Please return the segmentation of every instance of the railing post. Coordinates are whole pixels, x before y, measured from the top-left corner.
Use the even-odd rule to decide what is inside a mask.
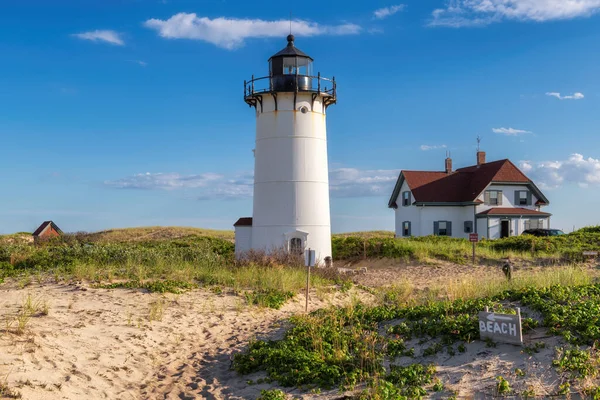
[[[320,81],[321,77],[320,76],[320,72],[318,72],[318,91],[319,95],[321,91],[320,88]]]
[[[335,76],[332,77],[333,92],[333,96],[336,97],[336,87]]]
[[[254,75],[252,75],[252,94],[254,94]]]

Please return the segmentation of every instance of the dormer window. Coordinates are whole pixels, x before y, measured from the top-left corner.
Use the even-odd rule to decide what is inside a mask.
[[[532,199],[531,192],[526,190],[523,190],[519,191],[515,191],[515,205],[531,205],[532,203]]]
[[[502,191],[494,190],[490,190],[485,192],[485,199],[484,201],[485,205],[492,205],[490,206],[502,205]]]
[[[525,191],[520,191],[519,194],[519,205],[527,205],[528,201],[527,200],[527,192]]]

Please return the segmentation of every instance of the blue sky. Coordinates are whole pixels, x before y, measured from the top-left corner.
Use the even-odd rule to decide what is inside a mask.
[[[597,201],[600,194],[600,81],[598,77],[600,30],[600,0],[445,0],[357,3],[333,1],[290,7],[281,2],[153,0],[23,1],[0,5],[0,133],[2,153],[0,160],[0,233],[34,230],[43,220],[52,219],[65,231],[92,231],[116,227],[168,225],[229,229],[238,217],[251,215],[252,150],[255,132],[254,114],[243,101],[242,81],[268,73],[267,58],[285,46],[291,10],[297,46],[315,59],[315,70],[338,81],[338,104],[328,110],[332,229],[336,232],[393,228],[393,212],[386,205],[399,169],[442,170],[446,151],[450,151],[456,168],[475,163],[476,136],[480,136],[489,161],[508,157],[541,186],[550,200],[554,227],[565,229],[600,223]]]

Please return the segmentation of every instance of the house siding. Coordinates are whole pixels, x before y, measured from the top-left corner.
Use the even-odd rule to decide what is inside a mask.
[[[531,199],[532,197],[531,205],[526,206],[516,205],[514,204],[515,196],[515,191],[530,191],[526,185],[501,185],[491,184],[476,198],[481,201],[485,201],[484,196],[485,191],[492,190],[498,190],[502,191],[502,203],[501,207],[508,208],[515,207],[524,208],[532,210],[537,210],[540,208],[534,204],[539,200],[532,192]],[[477,213],[479,213],[495,207],[497,207],[484,204],[477,206]]]
[[[395,211],[395,233],[397,238],[403,238],[402,223],[408,220],[411,224],[411,236],[426,236],[434,234],[434,222],[441,221],[448,221],[452,223],[452,237],[463,238],[468,238],[469,234],[464,232],[464,221],[474,221],[474,206],[468,206],[455,207],[449,206],[402,206],[402,193],[406,191],[410,191],[408,184],[404,182],[396,201],[398,206]],[[414,199],[411,192],[411,197]]]
[[[510,208],[523,208],[538,211],[540,207],[534,204],[539,200],[535,195],[531,194],[531,205],[521,205],[515,204],[515,191],[527,191],[531,192],[527,185],[505,185],[491,184],[484,190],[497,190],[502,191],[502,204],[498,206],[492,206],[483,204],[476,206],[402,206],[402,193],[410,190],[405,181],[400,190],[397,200],[398,207],[395,211],[395,235],[399,238],[403,237],[402,223],[406,221],[411,222],[411,236],[425,236],[434,234],[434,222],[441,221],[448,221],[452,223],[452,237],[461,238],[468,238],[470,234],[464,231],[464,221],[474,221],[475,213],[480,213],[495,207]],[[510,236],[520,235],[525,228],[525,221],[532,219],[541,219],[537,217],[521,217],[517,216],[505,217],[492,216],[488,218],[477,218],[474,227],[481,238],[496,239],[501,237],[501,220],[510,219]],[[544,216],[544,227],[548,227],[548,220]],[[484,191],[477,199],[484,201]],[[414,202],[414,197],[411,191],[411,198]]]
[[[422,236],[419,220],[419,211],[417,207],[412,205],[410,206],[402,206],[402,194],[406,191],[410,191],[408,184],[404,181],[395,204],[399,205],[395,211],[395,231],[396,237],[401,238],[402,237],[402,223],[405,221],[411,221],[411,236]],[[414,201],[414,197],[411,191],[411,200]]]
[[[477,206],[477,214],[496,207],[509,208],[521,208],[539,211],[540,207],[534,204],[539,200],[531,191],[527,185],[507,185],[491,184],[479,195],[478,200],[484,201],[484,193],[488,190],[498,190],[502,191],[502,206],[493,206],[484,204]],[[519,236],[525,229],[525,221],[532,219],[541,219],[538,217],[514,216],[508,217],[489,217],[489,231],[488,228],[488,218],[478,218],[477,226],[480,237],[484,237],[490,239],[497,239],[501,237],[501,220],[510,219],[510,236]],[[531,205],[523,205],[515,204],[515,191],[529,191],[531,194]],[[540,218],[544,220],[544,225],[546,228],[548,224],[546,218]]]
[[[448,221],[452,223],[452,237],[459,238],[468,238],[469,234],[464,232],[464,221],[473,221],[474,216],[473,211],[473,206],[452,207],[440,206],[426,206],[424,207],[414,207],[419,209],[419,222],[421,234],[423,236],[434,234],[434,223],[440,221]]]

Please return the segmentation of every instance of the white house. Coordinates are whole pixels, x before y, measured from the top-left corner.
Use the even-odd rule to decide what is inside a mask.
[[[551,214],[540,211],[541,207],[549,204],[548,200],[535,184],[508,159],[500,160],[486,163],[484,151],[477,151],[477,164],[453,171],[451,158],[447,158],[445,171],[401,171],[388,204],[389,208],[395,209],[395,227],[396,237],[437,235],[461,238],[468,238],[470,233],[478,233],[480,237],[491,239],[520,235],[525,229],[542,228],[549,228]]]

